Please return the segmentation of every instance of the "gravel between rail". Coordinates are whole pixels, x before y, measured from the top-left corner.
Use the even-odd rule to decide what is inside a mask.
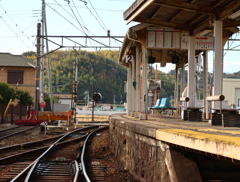
[[[135,180],[133,176],[125,169],[123,164],[119,163],[110,149],[109,145],[109,131],[107,130],[102,133],[102,135],[94,139],[94,140],[91,145],[92,150],[95,151],[90,155],[97,157],[103,158],[106,159],[103,164],[106,166],[105,175],[105,181],[108,182],[137,182],[139,181]],[[24,143],[41,139],[54,137],[51,135],[46,135],[40,134],[39,128],[33,130],[29,132],[25,135],[21,136],[21,138],[14,136],[10,138],[5,139],[0,142],[0,147],[3,147],[16,144]],[[8,127],[12,127],[10,126],[4,125],[0,125],[0,129]]]

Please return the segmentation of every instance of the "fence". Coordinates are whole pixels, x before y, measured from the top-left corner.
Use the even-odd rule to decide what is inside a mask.
[[[4,117],[4,113],[6,109],[7,106],[2,104],[0,106],[0,113],[1,119],[0,117],[1,121],[0,122],[1,124],[8,123],[14,124],[16,119],[24,119],[28,118],[30,109],[29,110],[30,106],[16,105],[17,106],[11,105],[10,106],[6,114],[5,119]]]

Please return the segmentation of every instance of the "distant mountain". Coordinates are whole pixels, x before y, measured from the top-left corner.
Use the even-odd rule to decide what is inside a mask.
[[[225,73],[223,74],[223,78],[236,78],[237,79],[238,78],[239,80],[240,76],[240,70],[239,72],[231,73]]]

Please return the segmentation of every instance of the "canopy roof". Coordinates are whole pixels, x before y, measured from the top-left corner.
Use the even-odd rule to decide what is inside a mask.
[[[213,27],[213,23],[214,19],[218,20],[223,21],[223,28],[240,26],[240,0],[136,0],[129,9],[124,12],[124,19],[129,23],[132,21],[144,23],[148,23],[152,25],[162,26],[169,27],[181,30],[186,30],[192,35],[196,35],[201,32],[205,30],[211,30]]]
[[[133,21],[141,23],[138,25],[130,28],[125,37],[120,54],[119,61],[122,65],[129,66],[125,62],[125,55],[132,54],[134,49],[132,49],[138,42],[148,49],[149,53],[156,57],[156,62],[161,62],[161,66],[163,66],[167,63],[171,63],[173,55],[177,55],[181,58],[181,62],[177,65],[178,67],[187,62],[187,50],[177,49],[173,50],[173,49],[150,48],[147,44],[147,27],[169,27],[183,32],[187,32],[193,36],[201,35],[202,36],[206,35],[211,36],[213,33],[214,21],[218,20],[223,22],[223,45],[234,33],[238,32],[237,26],[240,26],[240,0],[136,0],[124,13],[124,19],[126,20],[127,24]],[[203,51],[200,50],[196,50],[196,55]]]

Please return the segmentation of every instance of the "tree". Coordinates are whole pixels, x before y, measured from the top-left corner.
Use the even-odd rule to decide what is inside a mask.
[[[25,105],[23,106],[31,105],[33,101],[33,99],[30,95],[29,92],[21,90],[16,90],[16,97],[18,100],[18,104]]]
[[[10,99],[14,100],[15,98],[14,89],[10,87],[4,82],[0,82],[0,104],[8,105],[7,104],[9,103]]]
[[[36,53],[32,51],[27,51],[29,52],[25,52],[21,55],[25,57],[26,57],[26,58],[31,60],[34,61],[36,60]]]
[[[2,104],[7,105],[9,102],[11,98],[13,102],[16,99],[18,99],[18,104],[27,105],[31,105],[33,100],[33,98],[31,97],[29,92],[17,89],[15,89],[11,87],[4,82],[0,82],[0,104]]]

